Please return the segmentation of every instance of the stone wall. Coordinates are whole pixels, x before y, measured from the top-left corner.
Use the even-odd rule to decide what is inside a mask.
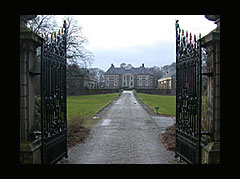
[[[207,117],[208,129],[207,129],[210,134],[209,140],[207,144],[203,146],[202,155],[202,163],[215,164],[220,163],[220,17],[216,20],[217,28],[212,31],[201,39],[201,46],[205,48],[207,53],[207,60],[208,82],[208,102]]]
[[[34,110],[35,104],[35,89],[36,77],[34,74],[36,73],[35,69],[36,55],[36,48],[41,45],[41,38],[36,34],[28,29],[25,25],[26,21],[29,17],[25,18],[25,16],[21,16],[20,19],[21,22],[20,27],[20,86],[20,163],[41,163],[41,140],[35,140],[32,135],[35,125],[35,114],[34,116],[35,108]]]

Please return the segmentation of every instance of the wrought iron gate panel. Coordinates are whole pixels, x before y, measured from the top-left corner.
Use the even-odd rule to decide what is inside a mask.
[[[189,163],[201,163],[201,144],[200,146],[201,138],[201,53],[200,42],[196,40],[195,34],[193,40],[190,32],[189,37],[187,31],[184,35],[184,30],[180,29],[179,25],[177,20],[176,25],[176,145],[175,152],[176,156],[180,156],[181,158]]]
[[[60,160],[63,156],[67,157],[67,128],[66,105],[66,23],[64,20],[64,24],[62,30],[62,35],[60,29],[58,35],[51,33],[51,39],[48,40],[48,35],[43,41],[42,47],[41,68],[41,116],[42,150],[42,163],[47,164],[55,163]],[[52,38],[54,34],[55,38]]]

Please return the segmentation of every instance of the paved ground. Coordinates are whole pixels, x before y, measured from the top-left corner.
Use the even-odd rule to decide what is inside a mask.
[[[102,118],[91,131],[89,136],[85,141],[70,148],[68,153],[69,157],[61,162],[68,164],[165,164],[176,163],[173,152],[166,150],[160,139],[159,134],[163,132],[166,127],[173,124],[173,119],[170,117],[164,117],[152,116],[147,113],[134,97],[132,91],[124,91],[120,98],[116,101],[113,104],[107,111]]]

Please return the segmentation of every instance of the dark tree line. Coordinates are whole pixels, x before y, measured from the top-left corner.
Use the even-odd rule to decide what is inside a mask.
[[[104,87],[104,76],[105,72],[102,70],[98,68],[82,68],[78,65],[74,63],[73,64],[69,64],[67,68],[67,77],[87,77],[91,79],[95,79],[97,82],[99,87],[102,88]]]

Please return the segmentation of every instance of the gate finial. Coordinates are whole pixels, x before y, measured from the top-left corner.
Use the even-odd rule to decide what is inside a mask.
[[[46,42],[48,42],[48,32],[46,35]]]
[[[178,29],[179,27],[178,21],[180,20],[175,20],[175,28]]]

